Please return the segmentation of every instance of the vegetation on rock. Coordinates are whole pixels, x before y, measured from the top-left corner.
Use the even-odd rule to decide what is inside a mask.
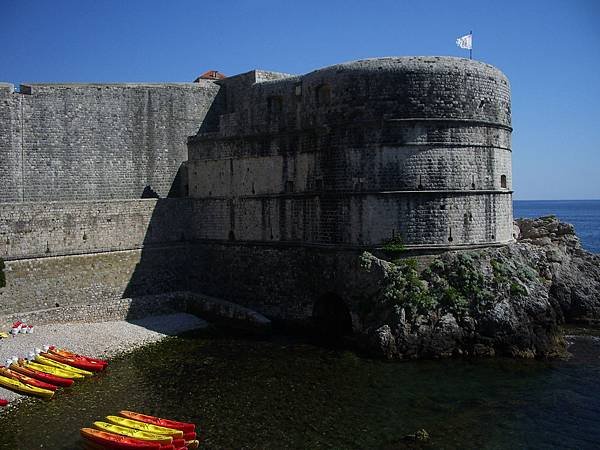
[[[392,257],[397,256],[406,250],[403,239],[399,234],[383,242],[382,249],[388,256]]]
[[[499,354],[517,357],[544,357],[564,354],[564,342],[559,325],[570,320],[600,320],[600,262],[597,256],[582,251],[572,228],[550,217],[519,222],[521,239],[516,243],[500,247],[447,252],[436,256],[426,255],[410,258],[404,255],[385,253],[387,261],[364,251],[360,259],[362,270],[368,276],[364,295],[359,301],[357,312],[369,351],[387,358],[414,358],[459,355],[489,356]],[[389,243],[389,251],[395,243]]]

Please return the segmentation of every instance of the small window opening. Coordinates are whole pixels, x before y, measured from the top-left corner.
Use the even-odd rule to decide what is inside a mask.
[[[421,176],[420,174],[419,177],[418,188],[419,190],[423,189],[422,181]]]
[[[293,192],[294,190],[294,182],[291,180],[287,180],[285,184],[285,192]]]
[[[316,90],[316,95],[317,105],[320,106],[327,105],[330,103],[331,99],[331,90],[330,86],[326,84],[321,84],[323,85],[318,86]]]
[[[507,180],[506,175],[501,175],[500,181],[501,183],[501,188],[507,188]]]
[[[294,91],[296,96],[301,96],[302,94],[302,85],[301,83],[297,83],[295,86],[295,91]]]

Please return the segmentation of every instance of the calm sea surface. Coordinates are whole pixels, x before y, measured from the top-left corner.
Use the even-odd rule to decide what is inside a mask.
[[[600,200],[571,200],[567,201],[514,201],[513,205],[515,218],[522,217],[526,218],[550,215],[555,215],[563,221],[570,223],[574,225],[577,233],[581,239],[583,247],[592,252],[596,253],[600,253]]]
[[[476,361],[452,360],[389,363],[367,359],[346,351],[324,349],[305,342],[276,337],[266,340],[239,337],[195,334],[168,340],[114,361],[107,373],[62,392],[53,401],[28,400],[9,415],[0,416],[0,449],[65,449],[80,448],[79,428],[125,408],[196,423],[202,428],[203,448],[220,449],[343,449],[387,449],[412,448],[402,438],[422,428],[429,432],[432,441],[425,448],[470,449],[591,449],[600,447],[600,339],[593,337],[571,338],[573,358],[567,361],[518,361],[500,358]]]
[[[201,429],[202,448],[219,449],[345,449],[387,449],[414,448],[402,438],[422,428],[429,432],[432,441],[423,448],[470,449],[600,449],[600,338],[595,336],[569,337],[570,360],[523,361],[500,358],[474,361],[454,359],[450,360],[389,363],[368,359],[348,351],[325,349],[300,339],[276,336],[263,339],[227,334],[216,329],[169,339],[113,361],[107,372],[61,392],[51,401],[28,400],[12,410],[10,414],[0,413],[0,449],[63,449],[82,448],[78,429],[124,408],[197,423]],[[600,252],[598,232],[600,202],[523,202],[515,202],[515,217],[554,214],[575,225],[587,249]]]

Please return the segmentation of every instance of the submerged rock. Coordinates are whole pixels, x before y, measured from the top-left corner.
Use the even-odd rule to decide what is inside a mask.
[[[366,303],[360,318],[364,345],[370,353],[390,359],[441,357],[456,355],[488,356],[501,355],[527,358],[557,356],[564,353],[565,345],[559,326],[566,322],[600,322],[600,256],[591,254],[582,249],[573,227],[551,216],[537,219],[522,219],[515,222],[517,241],[504,247],[448,252],[436,257],[399,258],[391,263],[365,252],[361,258],[362,270],[370,281]]]

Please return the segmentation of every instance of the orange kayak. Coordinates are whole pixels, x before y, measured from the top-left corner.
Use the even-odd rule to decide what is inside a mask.
[[[110,449],[131,449],[154,450],[161,450],[161,444],[154,442],[144,441],[89,428],[83,428],[79,431],[84,439],[103,446]]]
[[[183,431],[185,433],[190,433],[195,432],[195,424],[175,421],[174,420],[164,419],[156,417],[129,411],[120,411],[119,414],[124,417],[142,422]]]
[[[104,366],[108,365],[108,361],[100,359],[74,353],[69,351],[65,349],[59,349],[53,346],[51,346],[48,351],[55,354],[59,356],[68,357],[81,358],[93,362],[104,365]]]
[[[28,376],[11,370],[0,365],[0,375],[20,381],[23,383],[43,389],[54,391],[57,389],[57,386]]]
[[[82,358],[69,357],[57,355],[51,352],[46,353],[39,354],[44,357],[55,361],[61,363],[80,369],[88,371],[97,372],[104,370],[106,366],[102,364],[89,361]]]

